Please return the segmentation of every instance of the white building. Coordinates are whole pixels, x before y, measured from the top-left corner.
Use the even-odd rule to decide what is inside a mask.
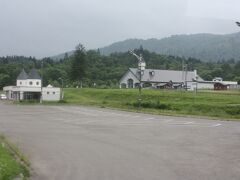
[[[176,88],[174,89],[186,87],[189,89],[193,90],[196,86],[196,81],[204,81],[201,77],[197,75],[197,71],[196,70],[192,71],[185,71],[165,70],[150,69],[146,69],[142,71],[141,79],[141,83],[142,83],[144,87],[163,88]],[[129,68],[129,69],[120,80],[120,88],[134,88],[139,87],[140,77],[140,71],[136,68]]]
[[[24,71],[24,68],[18,76],[16,82],[16,86],[7,86],[3,88],[4,91],[6,95],[9,100],[40,100],[42,97],[42,100],[47,101],[56,101],[60,100],[60,88],[53,87],[51,86],[46,87],[42,87],[42,80],[36,69],[32,69],[28,74]]]
[[[43,101],[59,101],[61,96],[61,93],[60,88],[57,88],[50,85],[46,86],[48,87],[43,87],[42,89],[42,93]]]
[[[208,81],[198,82],[198,89],[208,89],[221,90],[238,89],[238,82],[234,81],[223,81],[223,79],[219,77],[217,77],[212,80],[213,81]]]
[[[164,70],[150,69],[146,69],[141,71],[141,82],[143,87],[148,87],[164,89],[173,89],[186,88],[189,90],[202,89],[217,90],[221,90],[234,89],[238,88],[237,82],[227,81],[223,81],[222,78],[216,78],[211,81],[205,81],[197,74],[197,70],[191,71],[186,71]],[[140,81],[140,71],[136,68],[129,68],[128,70],[123,76],[120,80],[120,88],[135,88],[139,87]]]

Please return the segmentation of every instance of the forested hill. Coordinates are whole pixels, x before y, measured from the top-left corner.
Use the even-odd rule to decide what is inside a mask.
[[[108,56],[101,55],[98,51],[91,50],[83,53],[78,56],[65,56],[65,58],[59,61],[55,61],[49,58],[45,58],[42,60],[36,60],[35,58],[27,57],[10,56],[8,57],[0,57],[0,90],[3,86],[10,85],[15,85],[17,76],[23,67],[28,73],[31,68],[35,67],[43,76],[44,86],[50,84],[61,87],[61,80],[58,78],[62,78],[64,82],[64,86],[73,87],[79,86],[80,82],[78,77],[80,72],[82,82],[84,87],[91,87],[95,84],[98,87],[117,87],[120,79],[128,69],[130,67],[137,67],[137,59],[129,53],[114,53]],[[237,62],[233,60],[218,62],[205,62],[192,58],[185,59],[180,57],[161,55],[144,50],[135,50],[136,53],[142,53],[147,65],[147,68],[161,69],[182,70],[182,62],[188,63],[188,70],[192,70],[197,69],[200,76],[206,80],[211,80],[215,77],[223,77],[224,80],[235,80],[240,82],[240,61]],[[43,61],[43,69],[40,68]]]
[[[206,34],[184,35],[177,35],[162,39],[158,40],[159,39],[150,39],[146,40],[134,39],[130,39],[120,42],[115,43],[111,45],[100,49],[100,52],[105,55],[108,55],[114,52],[126,52],[130,49],[138,48],[142,45],[144,49],[161,54],[170,55],[189,58],[190,57],[200,59],[203,61],[214,62],[231,59],[240,60],[240,33],[233,33],[235,34],[221,35]]]

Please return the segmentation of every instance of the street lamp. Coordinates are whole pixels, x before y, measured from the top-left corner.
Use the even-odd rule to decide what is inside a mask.
[[[139,102],[139,106],[140,108],[141,101],[141,97],[142,81],[142,76],[146,66],[146,64],[142,55],[143,54],[138,55],[131,50],[129,50],[129,53],[135,56],[138,60],[138,64],[139,80],[139,96],[138,100]]]
[[[62,78],[58,78],[60,81],[61,79],[61,99],[62,101],[64,96],[63,89],[63,79]]]

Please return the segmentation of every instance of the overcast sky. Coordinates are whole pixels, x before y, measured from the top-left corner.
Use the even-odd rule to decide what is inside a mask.
[[[132,38],[139,38],[143,39],[154,38],[162,38],[177,34],[185,34],[206,33],[223,34],[236,32],[240,29],[233,23],[240,19],[240,0],[0,0],[0,56],[13,55],[17,55],[34,56],[38,58],[59,54],[73,49],[78,43],[82,43],[87,49],[91,49],[106,46],[114,42]]]

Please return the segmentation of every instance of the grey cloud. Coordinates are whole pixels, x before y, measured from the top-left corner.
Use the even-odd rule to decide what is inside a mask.
[[[193,5],[203,1],[210,9],[215,6],[216,0],[209,1],[205,0],[109,0],[0,0],[1,9],[0,14],[0,56],[7,55],[23,55],[40,57],[49,56],[64,52],[73,49],[76,44],[80,42],[84,44],[88,49],[101,47],[109,44],[113,42],[130,38],[160,38],[176,34],[205,33],[231,33],[238,30],[230,16],[226,19],[216,17],[209,11],[203,14],[200,13],[204,6],[203,2],[199,7]],[[219,10],[215,9],[216,14],[220,14],[224,11],[221,9],[222,5],[219,5]],[[232,14],[229,5],[226,13]],[[218,0],[218,2],[224,3],[227,0]],[[237,2],[233,0],[228,0],[233,2]]]

